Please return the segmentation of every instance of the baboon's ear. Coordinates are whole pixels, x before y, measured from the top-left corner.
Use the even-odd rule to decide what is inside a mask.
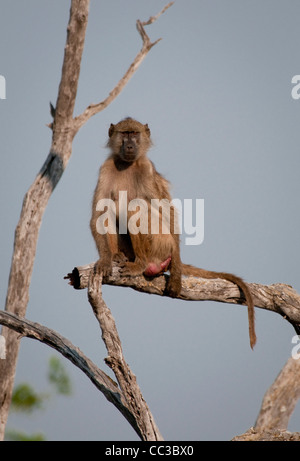
[[[108,133],[110,138],[113,134],[114,132],[115,125],[111,123]]]
[[[148,126],[148,124],[145,124],[144,126],[146,134],[148,135],[149,138],[151,134],[150,129]]]

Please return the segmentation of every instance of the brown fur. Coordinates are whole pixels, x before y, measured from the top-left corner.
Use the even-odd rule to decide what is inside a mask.
[[[110,124],[108,145],[111,154],[101,167],[98,181],[94,195],[90,227],[101,257],[94,267],[105,276],[110,274],[113,260],[119,261],[122,275],[138,275],[143,273],[147,276],[154,276],[169,269],[170,273],[167,288],[167,293],[174,297],[178,296],[181,290],[181,274],[211,279],[219,278],[234,282],[242,291],[248,305],[248,311],[250,344],[252,349],[256,342],[254,322],[254,306],[252,296],[246,283],[240,278],[232,274],[209,271],[180,263],[179,235],[174,231],[176,220],[176,210],[171,206],[170,213],[170,233],[163,234],[161,226],[158,234],[151,233],[151,220],[150,205],[151,199],[166,199],[170,202],[169,184],[156,170],[153,164],[148,158],[146,154],[151,145],[150,132],[148,125],[144,125],[133,119],[127,118],[115,125]],[[136,234],[130,233],[120,233],[118,227],[120,219],[119,211],[119,191],[127,191],[127,202],[137,198],[145,200],[148,205],[148,232],[144,234],[140,232]],[[105,198],[111,198],[116,203],[116,218],[117,226],[116,233],[101,234],[97,231],[96,222],[103,212],[96,210],[98,201]],[[128,211],[128,222],[136,212]],[[160,227],[162,220],[162,210],[159,209]]]

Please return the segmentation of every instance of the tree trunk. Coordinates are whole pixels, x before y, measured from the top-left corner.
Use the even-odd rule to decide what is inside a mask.
[[[75,104],[89,11],[89,0],[71,0],[70,13],[61,79],[55,109],[51,104],[51,112],[54,122],[48,125],[52,130],[52,142],[49,155],[31,187],[29,189],[24,199],[20,218],[15,232],[14,249],[10,273],[5,310],[21,317],[25,317],[29,296],[29,289],[35,256],[39,230],[44,212],[51,194],[61,177],[71,155],[74,136],[90,117],[105,109],[120,93],[137,69],[149,51],[160,39],[152,43],[144,30],[144,26],[152,23],[174,3],[170,2],[162,11],[145,22],[137,21],[137,28],[143,42],[143,46],[124,75],[110,93],[108,97],[98,104],[90,104],[82,113],[73,119],[73,113]],[[0,440],[3,440],[13,387],[19,348],[19,336],[11,329],[4,327],[1,333],[6,346],[6,360],[0,360]]]
[[[61,177],[71,155],[73,138],[75,134],[71,124],[76,95],[88,16],[89,0],[72,0],[61,80],[55,112],[53,127],[52,145],[45,163],[25,196],[20,218],[15,233],[14,249],[8,287],[5,310],[21,317],[25,317],[29,296],[29,290],[36,250],[39,231],[43,215],[49,199],[53,190]],[[12,393],[19,347],[18,335],[10,329],[3,328],[2,334],[6,342],[6,360],[0,360],[0,440],[4,438],[5,429]]]

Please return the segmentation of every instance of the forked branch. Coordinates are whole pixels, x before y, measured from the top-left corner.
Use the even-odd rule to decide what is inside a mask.
[[[14,250],[5,307],[6,311],[25,318],[29,295],[29,290],[34,262],[39,230],[44,212],[53,190],[59,181],[71,157],[73,140],[78,131],[91,116],[99,112],[109,105],[117,96],[137,69],[153,45],[144,33],[143,22],[138,31],[143,31],[143,47],[124,76],[105,100],[98,104],[89,106],[82,114],[75,118],[73,116],[80,71],[81,61],[89,12],[89,0],[71,0],[71,5],[61,79],[55,108],[51,105],[51,114],[54,120],[49,126],[52,130],[52,140],[50,152],[36,178],[25,196],[19,222],[15,233]],[[19,348],[18,337],[12,329],[3,327],[2,334],[7,344],[7,360],[0,361],[0,440],[3,440],[11,397]],[[157,19],[170,4],[164,10],[155,17]]]
[[[106,364],[113,370],[131,414],[133,414],[137,425],[142,436],[142,440],[149,441],[163,440],[161,435],[147,404],[142,395],[135,376],[126,362],[123,355],[122,347],[114,319],[109,308],[107,306],[102,297],[102,278],[97,273],[95,276],[92,270],[89,277],[88,292],[88,298],[101,329],[102,333],[102,338],[106,346],[108,352],[108,356],[105,360]]]
[[[151,24],[159,18],[174,2],[171,2],[162,9],[156,16],[151,16],[148,21],[144,22],[137,20],[136,25],[138,31],[142,39],[143,44],[141,49],[136,56],[126,72],[109,94],[103,101],[95,104],[91,104],[85,109],[83,113],[74,118],[74,123],[77,131],[86,123],[88,119],[105,109],[121,92],[138,68],[152,47],[158,43],[162,39],[160,38],[153,42],[152,43],[145,30],[144,26]]]
[[[113,380],[100,369],[76,347],[68,340],[55,331],[42,325],[30,321],[24,318],[20,318],[13,314],[0,310],[0,324],[5,325],[6,327],[19,333],[19,337],[28,337],[39,341],[51,347],[61,354],[70,361],[77,367],[84,372],[91,381],[104,395],[123,415],[137,433],[140,438],[143,437],[136,423],[135,417],[130,410],[122,391]]]

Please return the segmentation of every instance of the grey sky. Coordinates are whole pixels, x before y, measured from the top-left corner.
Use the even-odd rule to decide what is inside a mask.
[[[55,329],[68,338],[109,373],[104,361],[106,352],[84,291],[71,290],[62,277],[75,266],[91,262],[98,257],[89,228],[91,201],[99,167],[107,155],[105,146],[109,124],[129,115],[150,126],[154,143],[149,155],[159,171],[171,181],[173,197],[205,200],[205,238],[199,247],[182,245],[182,261],[205,268],[233,272],[251,282],[267,284],[278,282],[288,283],[299,291],[299,150],[300,101],[291,98],[292,76],[300,74],[299,1],[267,0],[176,0],[175,4],[147,31],[152,39],[163,38],[151,51],[122,94],[103,112],[91,119],[74,140],[72,158],[48,205],[42,224],[32,282],[27,317]],[[294,330],[277,315],[257,309],[256,319],[258,342],[253,353],[249,346],[246,308],[215,303],[185,302],[140,294],[124,288],[104,287],[104,297],[116,320],[126,359],[135,374],[163,435],[167,440],[227,440],[254,425],[264,393],[291,354]],[[70,1],[1,0],[0,33],[0,73],[6,80],[6,100],[0,100],[1,151],[0,192],[1,231],[0,297],[3,308],[13,246],[13,235],[25,193],[47,156],[51,142],[49,102],[55,103],[60,76]],[[134,25],[137,18],[145,20],[162,9],[167,2],[159,0],[93,0],[91,8],[75,112],[79,114],[88,104],[104,99],[131,63],[142,43]],[[64,361],[74,383],[74,396],[50,401],[46,410],[29,417],[11,416],[8,426],[29,431],[42,430],[50,440],[136,440],[135,433],[122,417],[79,371]],[[26,339],[22,343],[16,382],[28,381],[42,392],[46,387],[46,360],[54,352],[39,343]],[[300,413],[297,407],[291,421],[289,430],[300,430]]]

